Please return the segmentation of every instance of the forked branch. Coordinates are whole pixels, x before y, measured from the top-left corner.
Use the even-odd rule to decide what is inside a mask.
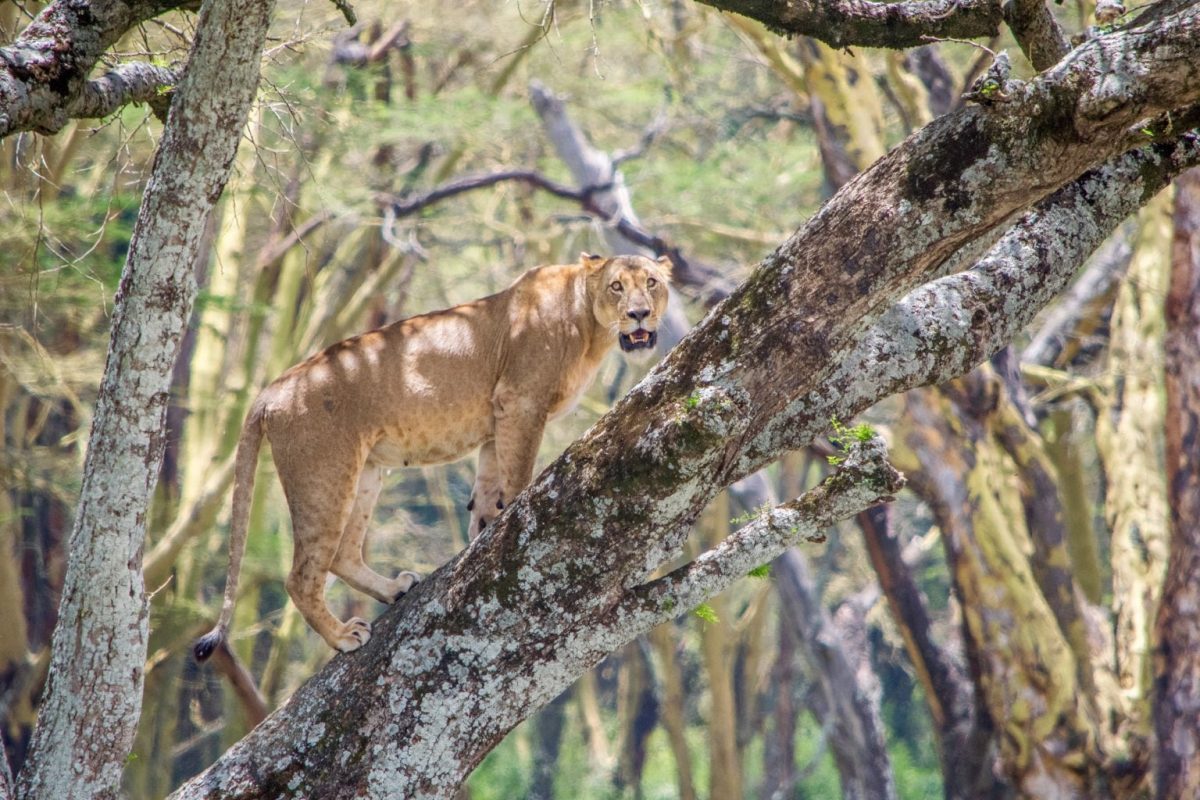
[[[838,521],[849,518],[877,504],[890,501],[905,484],[905,478],[888,462],[886,445],[877,435],[868,440],[853,443],[836,470],[816,487],[794,500],[764,511],[717,546],[669,574],[631,590],[629,597],[614,610],[616,622],[624,629],[631,625],[647,629],[694,607],[723,590],[755,568],[769,562],[789,547],[803,541],[824,542],[824,530]]]

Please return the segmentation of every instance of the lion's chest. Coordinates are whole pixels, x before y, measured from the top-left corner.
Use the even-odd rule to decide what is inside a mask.
[[[572,368],[565,371],[559,382],[558,389],[551,394],[553,398],[549,410],[549,419],[556,419],[574,410],[583,394],[590,386],[594,380],[599,368],[601,358],[585,358],[576,363]]]

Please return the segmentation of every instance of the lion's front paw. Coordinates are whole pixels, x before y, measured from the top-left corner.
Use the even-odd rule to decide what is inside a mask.
[[[403,571],[391,582],[394,588],[391,602],[395,602],[405,595],[412,587],[422,579],[418,573],[410,571]]]
[[[371,637],[371,624],[365,620],[355,617],[342,624],[341,628],[335,637],[335,641],[330,643],[338,650],[344,653],[351,652],[358,649],[367,643]]]
[[[491,492],[479,492],[473,496],[467,506],[468,510],[472,511],[469,532],[470,538],[474,539],[484,531],[499,515],[506,505],[503,492],[497,489]]]

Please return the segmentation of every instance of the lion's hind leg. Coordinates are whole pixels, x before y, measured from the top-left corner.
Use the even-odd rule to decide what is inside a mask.
[[[392,603],[410,589],[421,577],[415,573],[407,571],[390,580],[371,569],[364,561],[367,529],[382,486],[382,469],[378,466],[368,462],[359,476],[353,504],[331,567],[332,572],[352,587],[384,603]]]
[[[292,568],[286,582],[288,594],[309,625],[332,647],[343,652],[351,652],[369,641],[371,626],[367,621],[356,617],[342,623],[330,610],[325,600],[326,578],[332,567],[354,500],[354,493],[359,467],[352,461],[338,459],[332,454],[318,466],[312,462],[299,464],[294,470],[285,454],[281,459],[281,448],[275,447],[275,460],[291,513],[295,546]]]

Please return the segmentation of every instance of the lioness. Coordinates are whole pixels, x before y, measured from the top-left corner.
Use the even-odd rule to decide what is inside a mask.
[[[327,572],[383,603],[392,603],[420,578],[408,571],[389,581],[363,562],[367,529],[386,468],[435,464],[457,460],[478,448],[477,475],[469,504],[472,539],[529,483],[546,421],[568,412],[593,379],[603,357],[616,341],[625,353],[646,353],[656,344],[658,323],[667,305],[668,260],[629,256],[606,258],[583,254],[577,264],[534,267],[499,294],[441,311],[421,315],[339,342],[286,371],[256,397],[242,429],[236,455],[229,562],[223,605],[217,626],[195,643],[195,658],[205,660],[225,638],[232,618],[241,561],[244,554],[253,481],[262,437],[267,436],[290,511],[294,535],[294,558],[286,589],[308,623],[336,650],[351,652],[369,641],[371,624],[357,617],[343,623],[332,614],[324,599]]]

